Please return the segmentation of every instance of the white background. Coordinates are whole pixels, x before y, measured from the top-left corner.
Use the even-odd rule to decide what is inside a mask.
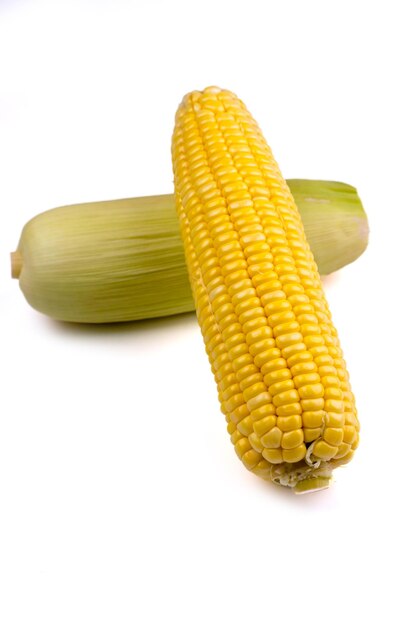
[[[389,623],[416,624],[418,383],[416,280],[417,260],[417,46],[414,2],[241,1],[171,2],[0,0],[0,315],[1,377],[0,408],[0,622],[2,626],[101,625],[318,624]],[[9,256],[26,221],[42,210],[69,203],[172,192],[170,141],[176,107],[186,92],[213,84],[235,90],[258,120],[285,176],[340,180],[357,186],[370,220],[370,246],[361,259],[326,281],[326,291],[346,356],[362,424],[362,443],[352,464],[337,471],[335,483],[329,490],[300,497],[259,480],[241,466],[229,441],[197,323],[191,314],[172,319],[103,327],[59,325],[29,308],[10,274]]]

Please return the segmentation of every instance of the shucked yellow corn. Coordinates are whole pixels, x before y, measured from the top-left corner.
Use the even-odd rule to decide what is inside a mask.
[[[188,270],[198,317],[232,442],[239,457],[247,468],[262,477],[293,488],[297,493],[327,487],[333,468],[350,460],[358,444],[359,423],[343,356],[321,284],[317,268],[305,236],[300,216],[288,187],[258,126],[243,104],[233,93],[211,86],[202,92],[193,92],[185,96],[177,112],[172,147],[176,202]]]

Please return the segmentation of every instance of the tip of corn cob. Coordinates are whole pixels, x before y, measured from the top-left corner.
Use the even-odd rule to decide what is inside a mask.
[[[17,279],[18,279],[21,273],[23,262],[22,257],[19,251],[18,250],[10,254],[11,258],[11,274],[12,278]]]
[[[333,467],[332,463],[326,462],[316,463],[313,465],[306,464],[304,460],[295,464],[285,463],[272,467],[270,471],[270,477],[272,481],[278,485],[289,487],[297,494],[307,493],[324,489],[329,487],[332,481],[332,475]]]

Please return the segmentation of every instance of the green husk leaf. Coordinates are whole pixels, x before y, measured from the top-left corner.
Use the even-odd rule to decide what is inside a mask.
[[[368,242],[369,230],[367,217],[356,189],[348,184],[339,182],[293,179],[288,182],[302,217],[306,234],[321,275],[327,275],[353,262],[366,250]]]

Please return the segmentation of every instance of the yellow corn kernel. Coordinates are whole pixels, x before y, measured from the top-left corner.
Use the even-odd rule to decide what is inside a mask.
[[[298,354],[302,351],[306,349],[306,347],[305,343],[301,342],[299,343],[293,343],[286,346],[282,349],[281,353],[283,357],[287,360],[288,360],[293,356]]]
[[[291,367],[291,374],[296,377],[303,375],[308,375],[317,372],[318,368],[316,364],[311,357],[311,361],[304,361],[296,364]]]
[[[243,391],[243,396],[248,405],[249,400],[253,399],[254,398],[260,394],[266,392],[267,390],[266,386],[265,386],[264,382],[257,382],[252,385],[248,387],[246,387]]]
[[[323,435],[324,440],[330,445],[339,447],[343,441],[344,431],[340,428],[331,428],[327,427],[329,428],[325,428]]]
[[[249,440],[253,449],[261,453],[264,447],[260,439],[256,434],[255,432],[252,432],[248,437]]]
[[[325,403],[323,398],[321,397],[318,397],[314,398],[305,398],[301,399],[301,404],[303,411],[318,411],[324,409]]]
[[[284,391],[274,396],[272,400],[274,405],[278,407],[299,401],[299,392],[295,389],[289,389],[291,390]]]
[[[313,373],[308,373],[294,376],[293,380],[294,386],[298,389],[305,386],[315,384],[321,381],[319,374],[315,372],[311,372]]]
[[[236,424],[240,423],[243,419],[247,417],[250,413],[246,404],[242,404],[234,409],[233,411],[229,412],[225,410],[226,411],[227,419],[229,419]]]
[[[250,374],[245,377],[242,373],[242,379],[240,380],[239,372],[235,373],[231,373],[229,376],[232,378],[236,378],[239,382],[239,386],[243,393],[245,398],[245,391],[257,383],[259,384],[263,384],[263,391],[265,388],[263,381],[263,377],[261,373],[256,369],[255,373]],[[245,369],[247,370],[252,366],[247,366]]]
[[[268,348],[257,354],[254,358],[254,362],[256,366],[260,368],[263,375],[270,371],[274,371],[277,366],[277,362],[281,361],[280,357],[282,357],[278,348],[272,347],[274,348]]]
[[[324,410],[328,412],[339,413],[344,413],[345,407],[343,400],[327,399],[324,404]]]
[[[313,370],[306,370],[302,368],[305,367],[301,364],[313,363],[313,357],[311,353],[305,350],[294,355],[288,359],[288,366],[291,370],[294,376],[298,374],[306,373]],[[314,371],[317,371],[317,365],[315,364],[311,366],[305,366],[308,367],[314,367]],[[300,366],[300,370],[299,371],[298,366]]]
[[[283,433],[281,444],[282,449],[292,449],[302,444],[304,440],[304,434],[302,429],[292,431]]]
[[[325,388],[324,397],[325,401],[328,400],[342,400],[343,398],[343,391],[339,388],[334,387],[330,388],[324,387]]]
[[[279,448],[281,443],[282,437],[282,432],[278,427],[274,427],[261,437],[261,442],[264,448]]]
[[[236,430],[231,434],[230,439],[231,441],[234,446],[239,440],[243,438],[243,435],[237,430]]]
[[[288,380],[292,380],[292,375],[290,370],[286,366],[286,361],[283,359],[276,359],[276,364],[282,368],[280,369],[276,369],[270,372],[262,371],[264,375],[264,380],[268,386]]]
[[[344,457],[350,452],[351,448],[350,444],[346,443],[342,443],[338,448],[338,452],[337,453],[334,457],[335,459],[339,459]]]
[[[302,414],[302,409],[301,404],[296,402],[297,403],[291,403],[283,405],[281,405],[276,408],[276,412],[277,416],[282,417],[286,417],[298,414]]]
[[[326,414],[325,412],[325,424],[330,427],[333,428],[341,428],[343,427],[345,422],[345,418],[344,414],[340,413],[327,412]]]
[[[358,442],[358,421],[336,332],[333,326],[315,263],[307,242],[298,210],[276,163],[257,125],[241,101],[233,93],[213,87],[186,95],[177,112],[172,147],[177,210],[196,310],[229,432],[236,451],[246,467],[262,477],[295,487],[300,479],[307,485],[321,463],[326,463],[326,473],[347,459]],[[313,444],[308,455],[304,441]]]
[[[287,321],[283,323],[279,323],[273,327],[273,332],[275,337],[277,338],[281,336],[286,336],[286,333],[298,331],[299,327],[298,322],[294,321]],[[292,316],[295,320],[293,312],[286,312],[285,314],[287,318]],[[271,319],[279,316],[270,316],[269,321],[271,324]]]
[[[344,443],[353,444],[355,441],[357,437],[357,432],[354,426],[346,425],[343,430],[343,439]]]
[[[243,454],[241,459],[247,469],[251,470],[259,463],[262,458],[262,454],[258,452],[253,449],[249,450]]]
[[[321,435],[321,428],[304,428],[304,438],[305,442],[312,442],[319,438]]]
[[[248,400],[247,401],[247,406],[250,411],[253,411],[257,409],[266,404],[271,402],[271,398],[270,394],[266,391],[264,391],[253,397]]]
[[[256,474],[256,475],[265,480],[272,480],[271,476],[272,468],[272,464],[268,461],[263,458],[262,458],[256,466],[256,467],[251,470]]]
[[[260,438],[269,431],[276,426],[276,415],[270,415],[259,420],[254,422],[253,425],[254,432]]]
[[[305,400],[312,399],[323,398],[324,394],[324,387],[320,382],[315,384],[308,384],[301,387],[298,390],[300,398]]]
[[[235,444],[235,450],[237,454],[240,458],[242,457],[244,453],[252,449],[251,445],[247,437],[241,436],[241,437]]]
[[[315,443],[313,447],[313,454],[318,458],[322,460],[328,460],[332,458],[338,451],[338,447],[332,446],[323,440],[319,438]]]
[[[251,416],[247,416],[239,421],[239,422],[236,426],[237,430],[243,435],[248,436],[253,432],[253,421]]]
[[[275,408],[273,404],[265,404],[265,405],[258,407],[258,408],[251,411],[251,416],[254,422],[256,422],[264,418],[275,414]]]
[[[296,463],[300,461],[305,458],[306,452],[306,447],[304,443],[303,443],[296,447],[291,449],[287,449],[282,451],[283,456],[283,460],[288,463]]]
[[[294,382],[292,379],[288,379],[281,382],[278,382],[273,384],[269,386],[268,390],[272,397],[295,388]]]
[[[272,464],[278,464],[283,462],[283,451],[279,449],[276,448],[272,449],[268,448],[264,448],[262,452],[262,456],[268,461]]]
[[[232,422],[227,422],[227,430],[230,435],[232,435],[236,430],[236,425]]]
[[[317,428],[321,427],[325,424],[326,416],[325,412],[322,410],[315,411],[304,411],[302,414],[302,418],[303,424],[305,428]]]
[[[298,429],[302,427],[302,418],[300,414],[295,414],[297,415],[283,416],[277,418],[277,425],[279,429],[283,432],[287,432],[292,431]]]
[[[357,424],[357,420],[356,416],[353,412],[349,411],[346,411],[344,415],[345,420],[345,424],[356,426]]]

